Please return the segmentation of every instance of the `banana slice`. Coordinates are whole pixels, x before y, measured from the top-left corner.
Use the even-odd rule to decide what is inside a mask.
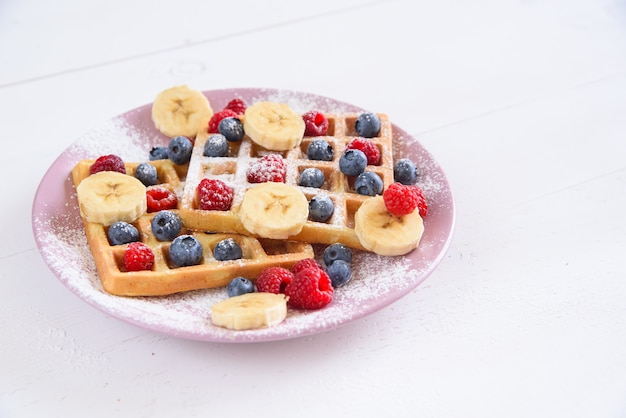
[[[308,202],[306,197],[297,187],[275,182],[267,182],[252,187],[245,192],[240,209],[240,219],[245,229],[251,233],[265,238],[278,239],[285,239],[300,232],[308,218]]]
[[[361,244],[368,250],[378,254],[388,256],[403,255],[415,249],[419,244],[424,230],[423,221],[417,210],[409,214],[399,217],[390,214],[387,210],[382,196],[375,196],[364,201],[355,214],[355,232]]]
[[[286,318],[287,312],[287,297],[283,294],[278,294],[263,292],[254,292],[232,297],[219,302],[213,305],[211,309],[211,320],[214,325],[233,330],[242,330],[255,329],[265,327],[270,327],[280,323]]]
[[[156,128],[165,135],[171,138],[178,136],[183,136],[194,138],[201,129],[206,129],[213,112],[209,102],[202,92],[191,89],[185,85],[169,88],[159,93],[153,102],[151,115]]]
[[[305,129],[305,125],[301,116],[293,111],[287,104],[272,102],[258,102],[246,108],[244,119],[244,131],[255,143],[269,150],[280,151],[284,151],[289,150],[299,145],[304,135]]]
[[[89,222],[98,223],[108,226],[118,221],[134,222],[138,218],[146,213],[147,206],[146,187],[135,177],[111,171],[103,171],[91,175],[82,180],[76,189],[79,206],[82,215]]]

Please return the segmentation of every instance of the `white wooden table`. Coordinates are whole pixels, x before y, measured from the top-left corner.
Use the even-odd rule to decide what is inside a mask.
[[[145,1],[44,2],[8,0],[0,3],[0,107],[2,134],[1,170],[4,180],[0,258],[0,325],[0,417],[96,417],[241,416],[251,414],[286,416],[374,416],[415,417],[626,417],[626,3],[618,0],[530,1],[319,1],[314,4],[287,1],[222,3],[183,0],[170,5]],[[458,217],[454,239],[442,263],[424,283],[391,306],[331,331],[302,338],[258,344],[218,344],[180,339],[143,329],[102,313],[64,288],[41,258],[31,231],[31,209],[36,188],[55,158],[86,131],[120,113],[152,101],[157,91],[182,82],[203,90],[237,87],[267,87],[311,92],[384,112],[428,149],[445,170],[453,189]]]

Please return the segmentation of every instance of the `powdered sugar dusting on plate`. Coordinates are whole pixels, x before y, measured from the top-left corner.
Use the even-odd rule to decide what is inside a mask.
[[[453,209],[452,200],[445,176],[435,161],[415,140],[399,129],[394,140],[397,156],[411,156],[422,169],[420,184],[429,199],[432,212],[425,220],[426,230],[418,249],[404,257],[385,257],[359,251],[354,252],[353,279],[343,287],[336,289],[333,302],[319,311],[303,311],[290,309],[287,319],[279,325],[265,329],[245,331],[231,331],[213,326],[210,321],[211,305],[227,297],[225,289],[198,290],[165,297],[121,297],[108,294],[102,288],[80,219],[69,174],[74,164],[80,159],[97,157],[107,153],[115,153],[127,161],[145,161],[152,146],[165,144],[166,139],[150,124],[149,106],[144,106],[113,119],[84,135],[60,156],[43,179],[33,204],[33,229],[41,253],[50,268],[65,285],[81,298],[104,312],[142,327],[175,336],[208,341],[249,342],[291,338],[329,330],[373,312],[403,296],[423,281],[439,262],[447,249],[453,226]],[[356,107],[321,97],[302,93],[271,90],[243,89],[236,90],[204,92],[211,101],[226,102],[236,93],[250,103],[260,100],[269,100],[287,103],[301,114],[313,108],[334,113],[359,110]],[[316,252],[320,257],[323,247],[316,245]]]

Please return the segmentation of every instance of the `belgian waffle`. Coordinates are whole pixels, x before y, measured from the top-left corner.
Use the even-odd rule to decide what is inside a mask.
[[[154,266],[152,270],[129,272],[124,270],[123,256],[127,245],[110,245],[107,235],[107,228],[100,224],[89,222],[83,218],[87,239],[104,289],[109,293],[122,296],[155,296],[166,295],[185,291],[226,286],[234,277],[241,276],[254,279],[267,267],[278,266],[289,268],[298,261],[305,258],[313,257],[313,250],[310,244],[302,242],[280,241],[255,238],[234,233],[213,233],[195,230],[188,225],[184,226],[182,233],[194,235],[203,246],[204,256],[201,264],[187,267],[175,267],[169,259],[169,242],[159,242],[151,232],[151,220],[155,213],[148,213],[133,223],[140,233],[140,240],[151,248],[155,256]],[[167,187],[179,196],[179,207],[172,211],[180,213],[180,200],[187,171],[187,165],[177,165],[168,160],[151,161],[157,169],[160,186]],[[218,261],[213,256],[213,249],[218,242],[227,238],[232,238],[242,247],[243,259],[228,261]],[[82,160],[72,169],[72,177],[75,187],[89,175],[89,168],[95,160]],[[126,163],[127,174],[133,175],[135,169],[139,163]]]
[[[331,218],[325,222],[317,222],[310,219],[306,222],[301,232],[288,239],[304,242],[324,244],[340,243],[356,249],[364,249],[354,231],[354,214],[368,196],[359,195],[354,189],[355,177],[344,175],[339,168],[339,160],[349,142],[359,136],[353,128],[359,113],[325,114],[330,123],[326,137],[304,137],[300,145],[288,151],[280,152],[287,166],[286,184],[299,187],[308,199],[323,193],[327,194],[333,201],[335,209]],[[185,224],[194,229],[218,232],[229,232],[250,235],[240,221],[239,210],[245,191],[254,185],[246,179],[246,171],[250,165],[264,155],[278,152],[267,150],[254,143],[246,134],[241,142],[229,142],[230,154],[225,157],[207,157],[203,155],[205,143],[212,134],[200,132],[196,138],[189,166],[180,212]],[[197,187],[202,178],[216,178],[223,181],[234,189],[234,199],[229,211],[201,210],[198,205]],[[380,150],[381,158],[379,165],[368,165],[366,170],[378,173],[386,189],[393,181],[392,126],[386,114],[378,114],[381,122],[380,134],[371,139]],[[332,161],[308,160],[306,151],[309,144],[316,138],[324,138],[334,150]],[[297,185],[299,175],[305,168],[316,167],[324,173],[326,181],[321,188],[301,187]]]

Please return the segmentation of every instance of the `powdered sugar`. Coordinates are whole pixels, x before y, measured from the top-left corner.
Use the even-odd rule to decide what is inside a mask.
[[[453,204],[445,176],[436,163],[417,141],[398,129],[394,135],[394,144],[397,155],[414,157],[422,172],[420,184],[429,200],[430,212],[426,221],[426,232],[418,249],[403,257],[385,257],[358,251],[354,253],[353,278],[347,285],[336,290],[333,303],[318,311],[290,310],[286,320],[273,328],[235,332],[212,326],[210,322],[211,305],[227,297],[224,289],[193,291],[166,297],[133,298],[112,296],[102,289],[81,223],[69,174],[72,167],[80,159],[97,157],[107,153],[115,153],[127,161],[145,161],[152,146],[164,144],[167,140],[151,126],[149,107],[144,106],[107,122],[86,134],[64,152],[44,178],[36,196],[33,213],[33,227],[41,254],[51,269],[66,286],[84,300],[111,315],[146,328],[181,337],[210,341],[247,342],[290,338],[328,330],[368,314],[402,297],[425,279],[438,263],[447,249],[453,224]],[[249,103],[260,100],[270,100],[288,103],[295,111],[302,113],[313,108],[332,113],[355,111],[355,107],[329,99],[307,94],[270,90],[242,90],[239,96]],[[212,92],[208,99],[226,102],[232,98],[233,89],[226,93]],[[319,256],[324,249],[317,245],[316,252]]]

